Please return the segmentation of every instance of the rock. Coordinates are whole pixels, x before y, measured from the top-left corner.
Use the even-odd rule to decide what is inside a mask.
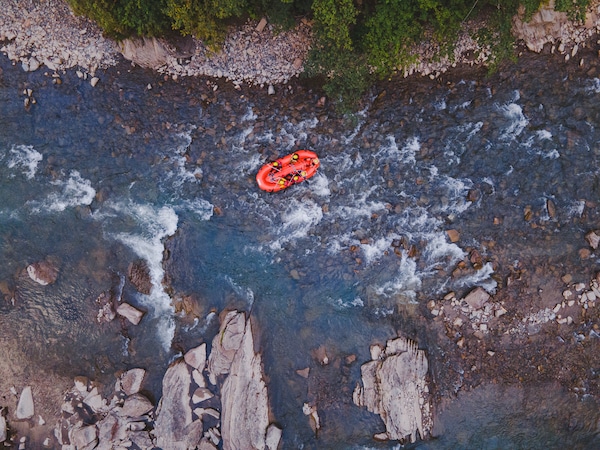
[[[460,235],[458,231],[454,229],[450,229],[452,230],[447,230],[446,233],[451,242],[454,243],[458,242],[460,238]]]
[[[146,414],[152,410],[154,406],[145,396],[139,393],[136,393],[126,398],[122,408],[121,413],[125,416],[133,418],[137,418],[142,416]]]
[[[585,238],[588,242],[591,248],[595,250],[597,249],[600,243],[600,235],[598,234],[594,231],[589,231],[585,236]]]
[[[117,443],[127,440],[128,434],[128,424],[127,420],[119,416],[115,412],[111,412],[95,424],[98,429],[98,436],[99,444],[97,448],[99,450],[111,450],[116,447],[118,447]]]
[[[481,309],[485,303],[489,300],[490,296],[483,288],[477,287],[464,297],[464,301],[468,304],[474,309]]]
[[[124,58],[133,62],[138,65],[148,68],[157,69],[169,62],[174,51],[170,47],[164,40],[150,37],[145,37],[140,39],[138,38],[126,39],[120,42],[120,50]]]
[[[31,72],[38,70],[41,64],[40,63],[35,57],[31,57],[28,64],[28,70]]]
[[[162,382],[162,397],[158,404],[153,434],[156,438],[156,445],[161,448],[167,448],[172,450],[194,448],[202,439],[202,421],[195,425],[192,419],[192,412],[190,394],[191,376],[189,366],[181,359],[177,359],[167,370]]]
[[[275,90],[272,84],[269,84],[268,89],[268,95],[273,95],[275,94]]]
[[[90,426],[77,427],[72,429],[70,433],[70,441],[72,446],[77,449],[92,448],[96,446],[91,444],[97,442],[98,438],[98,428],[94,425],[88,425]],[[89,445],[90,447],[85,447]]]
[[[90,80],[90,85],[93,87],[95,87],[99,81],[99,78],[97,77],[92,77]]]
[[[400,337],[387,342],[383,358],[365,363],[361,366],[362,386],[358,385],[353,394],[353,400],[356,405],[365,407],[370,411],[381,416],[386,428],[386,432],[379,435],[386,439],[415,442],[418,432],[422,440],[430,433],[432,421],[429,403],[425,397],[428,391],[425,378],[428,368],[428,363],[423,351],[417,349],[416,342]]]
[[[212,350],[208,359],[208,364],[207,369],[209,376],[209,380],[214,386],[217,382],[217,376],[228,374],[234,357],[242,342],[246,328],[245,319],[245,314],[234,311],[230,311],[225,316],[221,322],[220,333],[213,339]]]
[[[233,317],[230,312],[226,317],[230,323],[244,324],[241,339],[238,333],[227,334],[228,322],[224,321],[221,326],[221,331],[215,339],[221,341],[222,345],[217,348],[238,348],[233,357],[229,370],[230,375],[224,381],[221,390],[221,433],[224,450],[261,448],[265,448],[266,431],[269,425],[269,414],[267,390],[262,371],[262,360],[260,354],[254,353],[254,340],[251,320],[246,321],[244,312],[234,312]],[[228,335],[233,339],[232,343],[227,342]],[[236,331],[240,329],[236,325]]]
[[[304,368],[306,369],[302,369],[296,370],[296,373],[300,376],[306,379],[309,377],[310,369],[309,367]]]
[[[271,424],[267,429],[266,438],[265,442],[267,450],[276,450],[278,449],[282,434],[282,429],[275,424]]]
[[[128,320],[135,325],[139,324],[144,314],[145,313],[137,309],[131,305],[127,303],[121,303],[117,308],[116,312],[120,315],[124,317]]]
[[[149,295],[152,289],[152,280],[151,280],[149,267],[145,261],[140,259],[131,263],[128,268],[128,279],[136,289],[139,292],[146,295]]]
[[[135,368],[129,370],[121,375],[117,381],[115,386],[115,390],[124,392],[128,396],[138,393],[140,391],[146,372],[143,368]]]
[[[21,393],[15,413],[17,419],[22,420],[26,420],[32,418],[34,415],[34,405],[33,400],[32,391],[30,386],[26,386]]]
[[[0,443],[4,442],[7,440],[8,434],[8,430],[7,423],[6,419],[3,414],[3,411],[0,411]]]
[[[267,21],[266,18],[263,17],[259,22],[256,27],[256,31],[258,32],[262,32],[266,26],[267,25]]]
[[[192,403],[194,404],[198,404],[203,402],[213,397],[214,396],[210,390],[204,387],[199,387],[194,393],[192,397]]]
[[[54,263],[48,260],[41,261],[31,264],[27,267],[27,272],[30,278],[34,281],[41,285],[46,285],[53,284],[57,280],[58,274],[58,269]]]
[[[185,353],[184,358],[185,362],[192,367],[200,371],[204,370],[206,363],[206,344],[204,343],[199,346],[195,348],[189,350]]]

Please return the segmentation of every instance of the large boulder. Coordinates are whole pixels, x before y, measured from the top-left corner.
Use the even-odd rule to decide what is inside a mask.
[[[163,379],[162,397],[157,408],[153,434],[156,438],[156,445],[160,448],[175,450],[185,450],[196,447],[201,440],[203,430],[201,420],[194,421],[192,413],[190,391],[192,380],[189,367],[181,357],[169,367]]]
[[[143,67],[157,69],[165,65],[169,62],[172,51],[164,40],[151,37],[146,37],[142,38],[138,38],[126,39],[120,42],[120,50],[125,59],[129,60]]]
[[[219,375],[228,374],[221,387],[221,433],[223,449],[249,450],[254,449],[277,448],[281,434],[277,432],[278,428],[269,424],[269,410],[267,389],[262,370],[262,356],[254,351],[254,340],[251,320],[247,320],[244,312],[230,311],[222,320],[219,333],[213,340],[212,351],[209,357],[208,366],[211,382],[215,382]]]
[[[401,337],[388,341],[383,352],[371,352],[377,358],[361,366],[362,384],[356,386],[353,396],[353,400],[356,405],[365,407],[370,411],[380,416],[384,423],[386,431],[375,436],[379,440],[385,439],[415,442],[418,433],[422,440],[430,433],[432,422],[429,403],[427,399],[427,391],[426,376],[428,368],[427,360],[423,351],[417,349],[416,343]]]

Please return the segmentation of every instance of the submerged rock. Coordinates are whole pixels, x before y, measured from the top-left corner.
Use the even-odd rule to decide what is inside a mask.
[[[143,259],[139,259],[129,265],[128,270],[128,278],[131,283],[136,289],[139,292],[146,295],[149,295],[152,289],[152,282],[149,268],[147,264]]]
[[[362,365],[361,369],[362,379],[362,386],[357,385],[353,394],[353,400],[356,405],[365,407],[374,414],[379,414],[385,425],[387,431],[374,436],[380,440],[394,440],[415,442],[418,433],[422,440],[430,433],[432,422],[429,403],[426,399],[428,389],[425,378],[428,370],[428,363],[423,351],[417,349],[416,342],[400,337],[387,342],[384,352],[380,354],[378,358]]]
[[[31,264],[27,268],[27,272],[30,278],[34,281],[41,285],[46,285],[53,284],[57,280],[58,274],[58,269],[55,264],[48,260],[44,260]]]

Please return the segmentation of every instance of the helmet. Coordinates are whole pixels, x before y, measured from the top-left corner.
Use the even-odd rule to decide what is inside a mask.
[[[307,173],[307,172],[303,170],[302,172],[301,170],[301,176],[306,177]]]
[[[296,174],[293,178],[294,181],[297,181],[299,178],[298,174],[297,176]]]
[[[294,160],[294,161],[299,159],[299,155],[296,153],[295,152],[292,156],[292,160]]]
[[[279,165],[278,161],[276,161],[271,164],[275,167],[277,167]]]
[[[284,178],[280,178],[278,181],[278,182],[280,185],[284,185],[285,184],[285,180]]]

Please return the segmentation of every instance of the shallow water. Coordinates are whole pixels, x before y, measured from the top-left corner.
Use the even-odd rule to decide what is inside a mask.
[[[406,333],[435,355],[436,336],[430,335],[423,314],[423,304],[452,290],[462,293],[478,285],[493,293],[510,267],[550,267],[588,281],[598,259],[580,260],[583,233],[597,224],[598,212],[588,205],[599,199],[599,79],[551,72],[541,76],[535,65],[508,78],[468,78],[448,84],[429,81],[385,86],[351,122],[340,119],[329,110],[313,107],[319,94],[306,87],[282,87],[275,98],[253,90],[216,89],[201,80],[163,81],[158,75],[123,66],[104,75],[96,88],[68,73],[57,86],[41,71],[26,75],[3,61],[0,88],[0,277],[16,301],[0,305],[1,342],[22,348],[23,360],[14,363],[71,377],[81,374],[110,383],[118,370],[138,366],[147,368],[154,377],[150,391],[160,397],[159,379],[173,356],[214,336],[218,325],[214,312],[233,307],[251,311],[258,324],[274,415],[284,430],[284,448],[393,448],[396,443],[375,444],[370,437],[382,429],[378,417],[352,405],[351,393],[360,375],[360,363],[369,359],[369,345]],[[423,448],[508,448],[555,448],[575,433],[584,441],[595,432],[590,424],[563,433],[561,420],[541,432],[536,424],[551,406],[528,405],[519,411],[520,424],[509,418],[516,396],[495,390],[490,401],[498,407],[478,411],[479,403],[466,400],[453,408],[474,411],[459,420],[440,415],[440,436]],[[308,182],[274,195],[258,191],[253,176],[264,162],[299,148],[313,148],[322,160],[320,172]],[[96,324],[96,297],[110,290],[149,312],[137,328],[123,323]],[[39,287],[22,272],[28,264],[50,257],[59,262],[60,274],[55,285]],[[154,287],[150,295],[138,294],[125,279],[130,262],[142,258],[148,263]],[[481,270],[451,275],[470,247],[480,248],[489,259]],[[294,371],[316,364],[310,352],[323,345],[332,357],[331,367],[315,368],[312,382],[300,378]],[[317,402],[325,427],[316,438],[301,410],[305,401]],[[182,296],[192,297],[196,319],[175,313],[171,303]],[[23,89],[30,87],[37,103],[25,112]],[[566,402],[579,414],[598,414],[594,408]],[[452,244],[445,231],[459,229],[461,241]],[[528,224],[522,217],[529,207],[533,214]],[[357,363],[345,364],[348,355],[356,355]],[[166,293],[161,283],[166,278],[171,289]],[[548,211],[549,199],[557,213]]]

